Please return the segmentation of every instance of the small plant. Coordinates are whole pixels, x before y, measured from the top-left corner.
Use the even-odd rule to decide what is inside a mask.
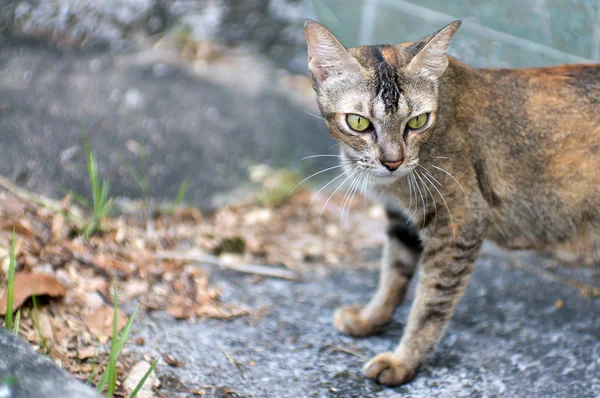
[[[186,177],[182,183],[174,201],[174,207],[177,207],[181,205],[185,199],[186,196],[189,189],[189,181]]]
[[[109,214],[112,203],[112,198],[109,197],[109,183],[107,179],[101,181],[98,172],[98,168],[95,156],[90,147],[87,133],[84,127],[82,131],[84,141],[84,145],[88,172],[92,193],[92,206],[93,218],[92,222],[87,225],[84,232],[84,236],[86,239],[92,236],[101,228],[103,219]]]
[[[265,205],[272,207],[276,207],[284,202],[288,197],[291,191],[298,185],[301,180],[298,173],[295,171],[281,168],[275,169],[265,165],[254,165],[249,168],[250,180],[260,186],[260,191],[257,195],[258,200]]]
[[[13,310],[14,286],[16,262],[15,259],[15,244],[16,240],[14,227],[13,229],[11,244],[9,255],[9,268],[8,272],[7,295],[7,299],[5,317],[5,328],[9,330],[13,329]],[[18,332],[18,325],[16,329]]]
[[[132,325],[137,314],[137,308],[134,310],[120,336],[118,336],[118,296],[115,282],[113,294],[113,311],[112,334],[110,352],[106,368],[96,388],[97,392],[101,393],[106,388],[106,398],[113,398],[116,386],[116,363],[121,351],[127,340]],[[153,362],[148,370],[137,385],[134,390],[129,396],[129,398],[135,398],[142,386],[156,366],[157,361]],[[89,385],[98,372],[94,372],[87,381]],[[101,364],[99,368],[103,366]]]
[[[37,331],[40,348],[45,355],[50,355],[50,347],[48,343],[41,330],[39,319],[39,313],[37,301],[37,297],[34,295],[32,296],[33,308],[33,314],[31,314],[31,318],[33,322],[34,326]]]
[[[125,167],[130,176],[138,186],[142,192],[143,199],[146,200],[149,193],[150,187],[150,178],[148,174],[147,149],[145,145],[141,145],[139,151],[139,169],[126,162],[121,163]]]
[[[13,334],[17,336],[18,336],[19,332],[20,324],[20,319],[21,313],[20,308],[19,310],[16,314],[16,315],[13,327]]]

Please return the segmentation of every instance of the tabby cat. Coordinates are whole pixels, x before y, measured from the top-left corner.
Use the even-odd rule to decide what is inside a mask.
[[[340,143],[346,178],[354,178],[361,172],[370,176],[371,193],[385,203],[389,218],[388,237],[385,245],[378,290],[366,306],[354,305],[336,310],[333,323],[341,331],[354,337],[365,337],[378,332],[390,322],[398,305],[402,303],[410,280],[419,265],[420,271],[416,294],[404,334],[396,350],[373,357],[364,367],[365,375],[388,387],[408,382],[438,342],[467,284],[484,238],[488,238],[505,247],[547,249],[587,241],[597,251],[600,229],[600,65],[569,65],[532,69],[474,69],[447,55],[447,49],[461,22],[455,21],[437,32],[412,44],[365,46],[346,49],[327,29],[312,20],[305,23],[309,65],[320,109],[331,134]]]

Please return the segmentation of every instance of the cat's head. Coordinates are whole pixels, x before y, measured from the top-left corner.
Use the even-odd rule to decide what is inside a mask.
[[[343,154],[351,165],[371,172],[374,182],[389,183],[407,174],[418,165],[419,158],[419,148],[426,142],[435,123],[438,106],[439,80],[449,64],[447,50],[453,36],[462,22],[456,21],[420,41],[407,45],[365,46],[346,49],[328,30],[318,23],[309,20],[305,24],[305,31],[308,48],[308,65],[313,77],[313,85],[317,94],[318,103],[330,133],[341,145]]]

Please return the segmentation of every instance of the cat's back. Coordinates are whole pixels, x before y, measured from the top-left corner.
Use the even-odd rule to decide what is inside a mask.
[[[477,70],[490,87],[504,94],[508,94],[508,98],[515,96],[525,96],[530,97],[542,94],[543,98],[554,102],[561,101],[566,105],[571,106],[575,105],[600,104],[600,64],[565,64],[550,67],[515,69],[486,68]]]

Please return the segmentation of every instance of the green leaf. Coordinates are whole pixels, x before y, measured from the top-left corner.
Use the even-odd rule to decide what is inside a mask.
[[[12,317],[13,313],[14,286],[15,272],[15,247],[16,241],[15,230],[13,226],[12,238],[10,250],[9,255],[9,269],[8,274],[7,297],[5,323],[6,329],[12,329],[13,325],[13,321]]]
[[[174,204],[176,207],[182,204],[189,189],[189,181],[186,177],[182,183],[180,188],[175,199]]]
[[[16,313],[15,322],[14,320],[13,334],[17,336],[18,336],[19,332],[21,310],[19,309],[20,310]]]
[[[158,362],[158,360],[157,360],[153,362],[149,368],[130,395],[129,394],[129,398],[135,398],[137,394],[144,384],[149,376],[152,372],[156,366]]]

